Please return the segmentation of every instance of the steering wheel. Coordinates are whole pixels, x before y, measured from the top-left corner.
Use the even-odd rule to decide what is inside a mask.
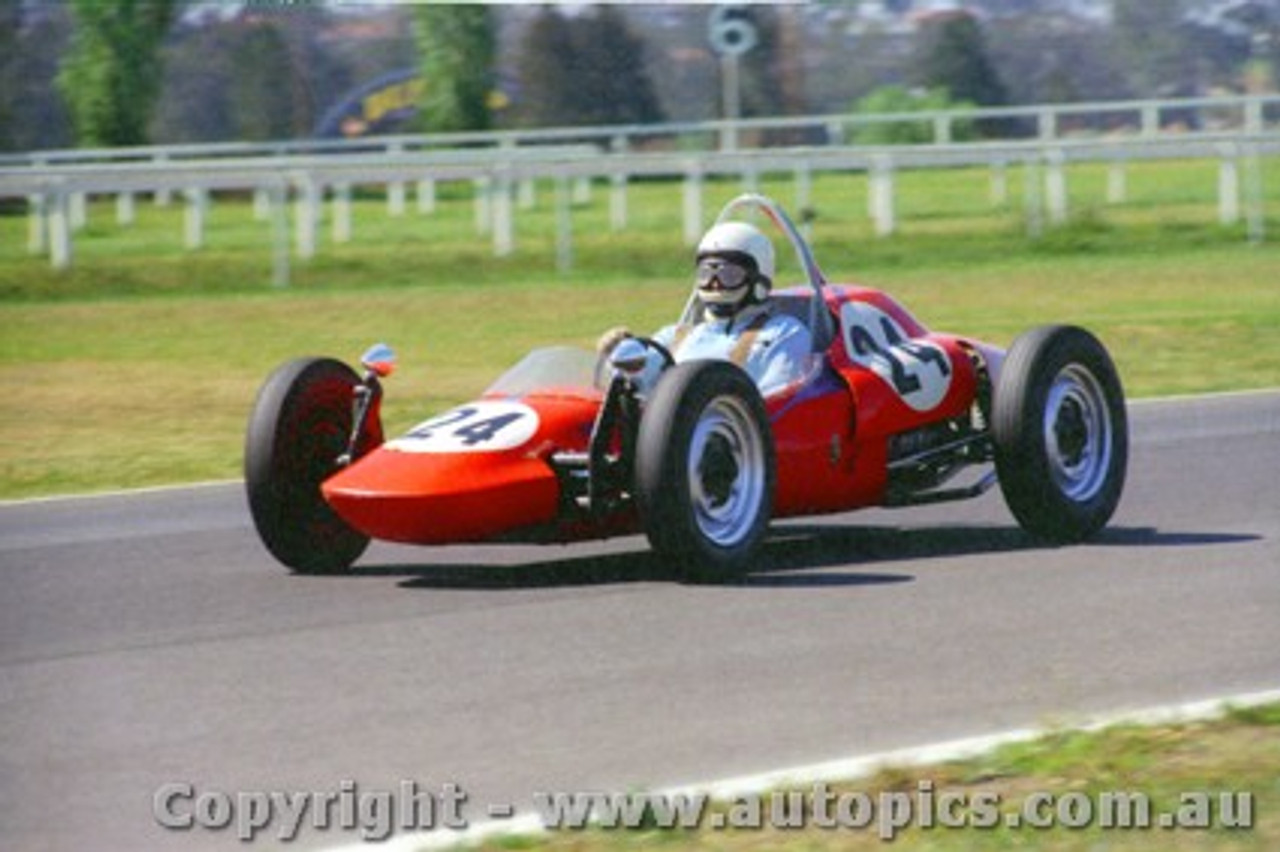
[[[662,357],[663,361],[662,369],[667,369],[675,364],[675,360],[673,355],[668,348],[651,337],[639,336],[634,336],[635,339],[646,346],[646,347],[655,351]]]
[[[674,357],[668,348],[653,338],[628,333],[617,345],[621,345],[627,341],[634,341],[649,351],[657,352],[662,360],[662,368],[663,372],[675,364]],[[611,358],[614,346],[598,358],[595,369],[593,383],[598,388],[603,389],[607,387],[612,370]]]

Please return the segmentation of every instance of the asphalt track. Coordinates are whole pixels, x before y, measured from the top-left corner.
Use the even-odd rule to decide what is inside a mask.
[[[188,782],[196,792],[395,790],[406,780],[429,792],[454,782],[469,794],[462,814],[474,823],[488,818],[489,805],[527,806],[533,791],[656,789],[1136,707],[1276,688],[1280,675],[1280,391],[1143,404],[1134,408],[1130,485],[1112,526],[1093,544],[1056,549],[1038,547],[1017,530],[996,491],[976,501],[924,509],[866,512],[778,525],[756,572],[742,586],[690,588],[665,579],[638,537],[571,547],[371,548],[352,576],[333,578],[293,577],[269,560],[252,531],[238,485],[0,505],[0,846],[10,850],[244,848],[231,831],[163,829],[153,819],[153,794],[167,784]],[[357,832],[307,830],[294,848],[352,842]]]

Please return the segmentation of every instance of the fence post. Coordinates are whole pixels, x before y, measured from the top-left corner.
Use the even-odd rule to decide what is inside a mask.
[[[996,207],[1002,207],[1007,204],[1009,195],[1008,190],[1008,172],[1007,163],[1002,160],[992,163],[990,173],[990,203]]]
[[[257,221],[266,221],[272,216],[272,206],[273,200],[270,189],[256,188],[253,194],[253,218]]]
[[[1049,223],[1056,225],[1060,225],[1066,222],[1068,217],[1068,200],[1063,151],[1055,149],[1047,152],[1045,156],[1046,164],[1045,185],[1046,201]]]
[[[489,233],[492,221],[491,202],[491,178],[487,176],[482,176],[473,179],[473,191],[475,206],[475,224],[478,235],[484,236]]]
[[[513,215],[513,184],[508,163],[499,167],[498,177],[491,179],[493,227],[492,225],[494,254],[497,257],[507,257],[514,251],[515,241]]]
[[[271,222],[272,240],[272,286],[276,288],[288,288],[290,281],[290,249],[288,213],[288,183],[282,179],[264,191],[263,197],[266,201],[266,211]]]
[[[394,181],[387,186],[388,214],[393,217],[399,217],[404,215],[406,208],[407,189],[404,181]],[[393,142],[388,147],[387,153],[392,156],[397,156],[403,154],[404,150],[403,142]]]
[[[133,191],[122,191],[116,195],[116,221],[119,226],[128,226],[134,224],[136,219],[135,208],[135,197]]]
[[[703,222],[703,177],[700,165],[696,163],[690,163],[686,169],[683,185],[683,198],[682,211],[684,243],[688,246],[696,246],[702,236]]]
[[[300,259],[308,260],[314,257],[316,250],[316,230],[320,221],[319,200],[319,192],[314,178],[308,174],[300,174],[296,179],[298,194],[296,201],[295,223],[296,251]]]
[[[155,191],[154,196],[154,204],[157,206],[166,207],[170,204],[172,197],[172,191],[167,187]],[[166,165],[170,159],[168,152],[159,152],[153,157],[153,162],[160,166]]]
[[[870,205],[875,234],[879,237],[888,237],[896,231],[893,164],[889,156],[884,154],[874,156],[869,174],[870,186]]]
[[[64,270],[70,266],[72,257],[72,231],[69,206],[69,193],[60,186],[52,195],[48,219],[51,264],[57,270]]]
[[[427,214],[434,213],[437,207],[436,180],[429,178],[417,181],[417,209],[420,214]]]
[[[1262,99],[1255,95],[1244,104],[1244,128],[1247,133],[1256,134],[1262,133],[1264,129],[1264,116]]]
[[[405,184],[401,180],[388,185],[387,190],[388,215],[392,217],[401,217],[405,214],[407,194]]]
[[[1240,218],[1240,181],[1238,161],[1238,151],[1232,144],[1219,145],[1220,158],[1218,180],[1218,217],[1220,225],[1229,226],[1238,222]]]
[[[186,202],[184,213],[184,246],[189,252],[203,248],[205,215],[207,202],[207,191],[202,188],[189,188],[184,191]]]
[[[1245,154],[1245,180],[1247,196],[1247,227],[1249,243],[1259,245],[1265,241],[1265,195],[1263,181],[1262,161],[1256,145],[1249,145]]]
[[[952,143],[952,116],[948,113],[936,115],[933,120],[933,140],[935,144],[944,145]]]
[[[1038,239],[1043,235],[1044,221],[1043,201],[1041,191],[1040,160],[1035,156],[1029,156],[1025,163],[1024,192],[1024,200],[1026,215],[1028,236],[1033,239]]]
[[[46,193],[28,196],[28,238],[27,245],[29,253],[35,255],[43,254],[47,250],[49,197]]]
[[[573,192],[573,202],[576,204],[586,204],[591,202],[592,185],[591,178],[587,176],[580,176],[574,181]]]
[[[1049,108],[1043,108],[1037,114],[1037,129],[1039,138],[1043,140],[1050,140],[1056,138],[1057,134],[1057,113],[1053,110]]]
[[[77,231],[81,230],[87,225],[88,215],[87,195],[83,192],[73,192],[69,194],[70,210],[70,215],[71,227]]]
[[[628,176],[624,173],[615,173],[611,178],[610,213],[610,219],[611,229],[616,232],[626,228],[628,217]]]
[[[516,191],[518,208],[522,210],[533,210],[536,206],[536,182],[533,177],[527,176],[521,178],[517,183]]]
[[[332,238],[334,243],[341,244],[350,242],[352,234],[352,189],[350,183],[343,183],[334,186],[332,204],[333,209]]]
[[[1107,191],[1107,203],[1112,204],[1122,204],[1127,198],[1127,175],[1124,161],[1117,161],[1111,163],[1108,170]]]
[[[558,272],[567,273],[572,269],[573,261],[571,194],[568,177],[563,174],[557,174],[555,181],[556,234],[556,267]]]
[[[1159,105],[1152,103],[1145,103],[1141,109],[1141,134],[1144,136],[1154,136],[1159,134],[1160,130],[1160,114]]]
[[[795,205],[798,216],[806,217],[806,211],[812,214],[812,169],[809,161],[802,161],[796,164],[794,171],[795,195]]]

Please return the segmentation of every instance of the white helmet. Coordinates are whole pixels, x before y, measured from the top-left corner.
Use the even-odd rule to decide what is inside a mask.
[[[711,254],[741,253],[753,258],[760,275],[772,280],[775,272],[775,257],[772,243],[767,236],[757,228],[747,223],[730,221],[717,224],[706,233],[697,247],[697,257]]]
[[[757,227],[741,222],[725,222],[716,225],[709,230],[698,245],[696,257],[698,265],[697,286],[700,299],[714,314],[730,317],[746,304],[763,301],[767,297],[775,269],[774,249],[771,242]]]

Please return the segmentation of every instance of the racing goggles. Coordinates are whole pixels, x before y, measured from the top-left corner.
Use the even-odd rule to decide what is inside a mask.
[[[699,259],[696,268],[696,286],[700,289],[713,289],[736,290],[742,288],[752,281],[756,274],[755,264],[748,258],[739,259],[720,255],[709,255]]]

